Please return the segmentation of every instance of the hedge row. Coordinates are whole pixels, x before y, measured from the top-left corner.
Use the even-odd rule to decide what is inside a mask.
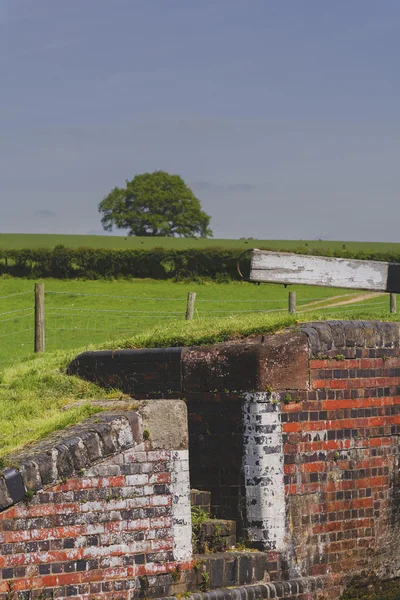
[[[207,278],[214,280],[229,279],[239,279],[236,264],[243,250],[218,248],[174,250],[159,248],[148,250],[122,250],[83,248],[72,249],[57,245],[54,249],[36,249],[0,250],[0,274],[24,277],[82,278],[91,279],[126,277],[164,279]],[[346,250],[332,251],[325,249],[314,250],[302,247],[292,252],[307,254],[395,262],[400,262],[400,253],[354,252]],[[248,274],[249,264],[249,253],[241,261],[242,272]]]

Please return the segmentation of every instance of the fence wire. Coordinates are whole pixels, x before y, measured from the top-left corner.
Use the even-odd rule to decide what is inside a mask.
[[[145,311],[101,310],[46,307],[46,349],[51,350],[62,348],[64,349],[85,346],[123,337],[127,337],[146,330],[155,325],[163,323],[169,320],[184,320],[184,313],[149,313]]]
[[[84,348],[92,344],[105,343],[110,340],[132,336],[153,327],[176,320],[185,320],[187,300],[186,294],[179,297],[153,297],[104,294],[91,294],[45,290],[45,342],[46,350]],[[16,309],[4,310],[0,315],[0,367],[25,358],[32,354],[34,349],[34,322],[33,291],[0,296],[1,304],[5,307],[15,305]],[[202,298],[199,293],[195,305],[194,319],[252,314],[287,313],[288,307],[288,297],[263,299],[228,297],[230,298]],[[328,297],[297,297],[297,309],[300,314],[310,311],[332,312],[350,316],[361,310],[373,319],[389,312],[389,299],[377,298],[345,305],[339,304],[356,295],[352,292]]]
[[[15,361],[28,357],[34,351],[34,308],[31,306],[26,308],[0,313],[0,366],[6,366]]]
[[[62,348],[84,347],[91,344],[102,343],[109,340],[132,336],[155,326],[175,320],[185,320],[187,297],[132,296],[113,294],[93,294],[45,290],[45,328],[46,350]],[[239,314],[278,312],[287,308],[287,299],[220,298],[197,298],[194,319],[207,318],[211,316],[231,316]],[[163,310],[161,303],[171,310]],[[99,305],[106,304],[108,308],[100,308]]]
[[[150,301],[175,302],[173,301],[184,303],[186,302],[186,297],[161,297],[139,296],[114,295],[92,294],[52,291],[46,290],[46,295],[54,295],[75,297],[88,298],[101,298],[120,299],[140,301]],[[242,303],[261,304],[266,305],[270,303],[287,303],[287,298],[277,299],[232,299],[213,299],[197,298],[195,303],[211,303],[244,304]],[[297,302],[306,303],[311,301],[318,301],[329,300],[329,297],[315,297],[311,298],[299,298]],[[354,294],[350,293],[348,294],[342,294],[341,297],[346,297]]]

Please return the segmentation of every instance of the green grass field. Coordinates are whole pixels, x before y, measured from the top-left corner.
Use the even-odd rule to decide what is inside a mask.
[[[400,320],[398,315],[390,315],[388,295],[363,296],[362,292],[305,286],[255,285],[243,282],[197,284],[155,280],[107,281],[45,279],[45,325],[46,353],[33,356],[34,320],[33,280],[3,276],[0,280],[0,461],[15,450],[54,431],[80,421],[97,410],[90,401],[105,396],[105,392],[93,384],[65,375],[65,367],[78,352],[90,348],[130,348],[209,344],[262,332],[274,331],[301,321],[332,319],[363,319]],[[92,236],[4,236],[0,237],[0,246],[51,246],[61,242],[69,246],[92,245],[114,247],[136,247],[143,242],[149,249],[155,243],[150,239]],[[242,240],[220,240],[222,244],[240,247],[267,246],[288,249],[300,246],[298,242],[248,240],[248,246]],[[191,245],[216,245],[217,240],[186,240],[164,239],[162,244],[182,248]],[[196,292],[195,319],[191,322],[184,321],[188,291]],[[287,313],[288,290],[296,291],[298,313],[294,316]],[[399,245],[381,244],[381,250],[396,249]],[[121,398],[120,390],[109,392],[108,397]],[[363,244],[349,243],[347,247],[361,250]],[[347,302],[355,299],[357,304],[334,305],[339,302]],[[318,243],[310,241],[310,247],[318,247]],[[370,249],[377,246],[369,244],[363,247]]]
[[[0,280],[0,461],[16,449],[76,422],[99,410],[90,402],[106,393],[93,384],[65,375],[66,366],[78,352],[90,348],[134,348],[208,344],[258,333],[278,330],[300,321],[332,319],[363,319],[400,320],[400,315],[390,315],[388,294],[364,297],[361,292],[302,286],[256,285],[243,282],[201,284],[146,280],[91,281],[45,279],[45,321],[46,353],[33,356],[34,318],[33,313],[34,297],[32,280],[2,276]],[[93,236],[34,236],[1,234],[0,248],[53,246],[60,243],[71,247],[85,245],[96,247],[154,247],[154,239]],[[301,245],[301,241],[289,241],[233,240],[198,240],[156,239],[157,244],[178,248],[222,245],[247,248],[262,246],[291,249]],[[348,249],[400,250],[400,244],[377,244],[345,243]],[[188,291],[196,292],[195,320],[191,322],[184,321]],[[297,315],[287,315],[288,290],[297,292]],[[342,248],[343,242],[309,242],[309,247]],[[120,390],[108,393],[109,398],[121,398]],[[336,302],[346,302],[356,298],[358,303],[335,306]]]
[[[77,353],[77,349],[41,354],[10,366],[0,368],[0,464],[7,464],[7,455],[27,444],[42,438],[50,433],[80,421],[98,409],[90,402],[96,399],[106,397],[118,399],[123,397],[118,390],[111,391],[106,396],[105,391],[76,377],[67,376],[64,371],[67,365]],[[200,319],[192,322],[173,321],[132,336],[127,336],[90,348],[128,348],[161,347],[210,344],[254,334],[276,331],[294,324],[299,321],[311,321],[327,319],[343,319],[341,312],[334,309],[330,310],[292,315],[279,313],[259,314],[240,314],[231,319],[230,316]],[[374,317],[383,320],[400,320],[400,315],[388,315],[387,311],[376,310]],[[352,316],[357,319],[372,318],[368,309],[359,306]]]
[[[287,313],[288,290],[279,285],[256,285],[243,282],[198,284],[156,280],[110,281],[97,280],[93,281],[45,279],[45,327],[46,349],[50,351],[61,349],[77,348],[139,333],[157,325],[184,320],[188,291],[196,292],[195,319],[200,320],[210,317],[222,317],[235,318],[239,315],[258,313]],[[0,364],[9,364],[13,361],[25,358],[33,352],[33,339],[34,323],[33,310],[34,298],[33,294],[34,282],[26,279],[2,277],[0,281]],[[321,313],[329,309],[325,306],[339,301],[341,297],[350,298],[361,295],[347,290],[299,286],[290,286],[291,291],[296,291],[298,309],[319,309]],[[378,296],[362,303],[364,310],[369,310],[372,316],[378,311],[388,312],[389,302],[387,297]],[[338,307],[343,317],[350,318],[359,307],[352,305]],[[316,305],[306,306],[311,302],[317,302]]]
[[[274,249],[282,249],[289,250],[302,247],[307,248],[339,250],[343,248],[343,244],[349,250],[389,251],[400,252],[400,243],[367,242],[287,240],[224,239],[164,238],[150,237],[98,236],[47,234],[0,234],[0,249],[37,248],[52,248],[59,244],[72,248],[82,247],[124,249],[134,248],[149,249],[156,247],[183,249],[188,248],[205,248],[219,246],[230,248],[258,248],[268,247]]]

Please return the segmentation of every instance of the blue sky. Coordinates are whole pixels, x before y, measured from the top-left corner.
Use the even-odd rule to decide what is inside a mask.
[[[0,0],[0,232],[102,233],[97,204],[113,188],[138,173],[160,169],[180,174],[196,193],[211,218],[215,237],[233,237],[399,241],[400,213],[399,188],[400,155],[400,3],[396,0],[273,0]]]

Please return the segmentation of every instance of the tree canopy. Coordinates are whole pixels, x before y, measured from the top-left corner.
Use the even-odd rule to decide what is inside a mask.
[[[172,175],[162,171],[157,171],[152,173],[146,173],[135,176],[132,181],[126,181],[126,186],[122,188],[115,187],[99,204],[99,212],[103,215],[101,221],[105,230],[111,231],[113,227],[129,230],[129,235],[141,236],[188,237],[205,237],[212,236],[212,232],[209,226],[211,217],[203,211],[199,200],[179,175]]]

